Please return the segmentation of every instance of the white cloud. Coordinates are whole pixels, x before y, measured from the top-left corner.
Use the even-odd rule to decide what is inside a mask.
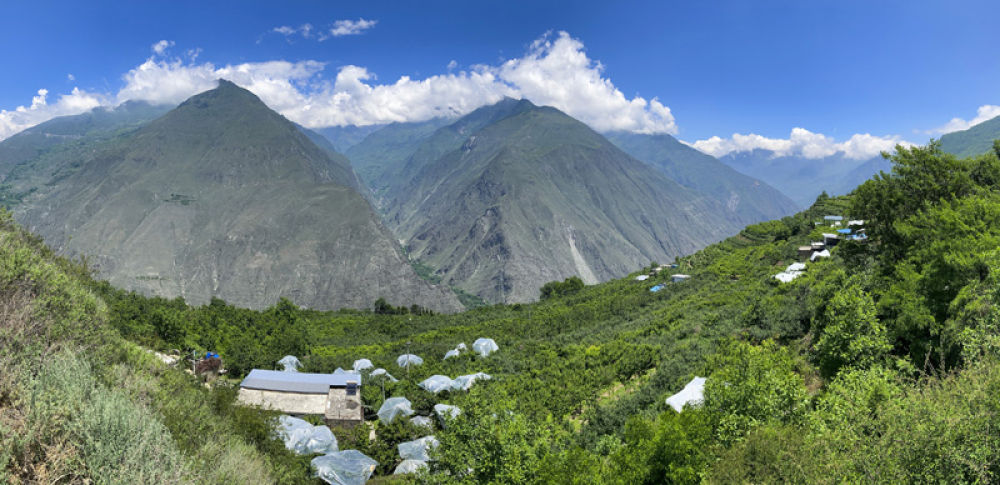
[[[155,54],[159,55],[163,55],[167,49],[174,46],[176,44],[172,41],[164,40],[160,40],[160,41],[152,45],[151,48]]]
[[[23,130],[58,116],[77,114],[108,103],[105,96],[86,92],[74,87],[70,94],[62,94],[54,104],[48,103],[48,89],[39,89],[29,106],[19,106],[12,110],[0,110],[0,140],[4,139]]]
[[[898,136],[889,136],[881,137],[868,134],[856,134],[844,142],[837,142],[831,137],[797,127],[792,129],[789,138],[785,139],[768,138],[757,134],[734,134],[727,139],[714,136],[708,139],[695,141],[689,145],[703,152],[718,157],[733,153],[752,151],[758,149],[773,151],[775,157],[796,156],[808,159],[818,159],[840,154],[849,159],[861,160],[874,158],[884,151],[892,151],[898,143],[908,147],[914,144],[903,140]]]
[[[72,73],[68,73],[67,76],[67,80],[70,81],[75,81],[75,77]]]
[[[547,35],[533,42],[527,54],[523,57],[506,61],[497,71],[501,79],[516,87],[523,96],[538,104],[554,106],[585,122],[598,131],[622,130],[643,133],[677,133],[677,128],[670,110],[655,98],[649,101],[641,97],[627,98],[613,84],[610,79],[603,77],[603,65],[587,56],[582,42],[561,31],[553,41]]]
[[[357,21],[347,20],[338,20],[334,22],[333,27],[329,30],[329,34],[335,37],[351,35],[358,35],[371,28],[377,24],[378,20],[367,20],[363,18],[359,18]]]
[[[944,125],[935,129],[930,131],[930,133],[939,134],[944,134],[968,129],[978,124],[1000,116],[1000,106],[994,105],[982,105],[977,110],[977,116],[970,120],[964,120],[960,118],[954,118]]]
[[[403,76],[393,82],[379,83],[376,74],[361,66],[350,65],[339,67],[332,75],[324,63],[315,61],[269,61],[220,66],[196,60],[200,49],[186,50],[186,59],[154,56],[122,75],[123,85],[117,93],[94,97],[102,104],[119,103],[128,100],[143,100],[155,103],[178,103],[195,94],[215,87],[217,78],[226,78],[252,91],[272,108],[294,121],[309,127],[380,124],[389,122],[420,121],[439,116],[459,116],[485,105],[495,103],[505,96],[529,99],[538,105],[551,105],[601,131],[620,130],[647,133],[676,133],[676,125],[669,109],[658,101],[636,97],[629,99],[604,75],[602,64],[588,57],[581,42],[564,33],[553,36],[547,35],[532,43],[524,56],[493,65],[477,65],[467,70],[457,70],[450,63],[448,72],[419,79]],[[31,119],[34,125],[51,117],[73,112],[40,110]],[[31,126],[24,118],[11,126],[24,127]],[[14,133],[7,130],[0,139]]]
[[[449,71],[453,70],[458,67],[458,64],[456,60],[452,60],[447,64],[447,68]]]

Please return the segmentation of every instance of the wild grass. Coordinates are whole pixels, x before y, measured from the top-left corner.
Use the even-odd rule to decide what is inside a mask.
[[[289,453],[271,434],[272,413],[235,406],[235,394],[228,389],[206,389],[196,378],[159,362],[148,351],[123,339],[108,323],[108,309],[103,300],[88,288],[89,270],[83,265],[55,256],[40,240],[15,225],[7,212],[0,208],[0,483],[161,484],[188,483],[316,483],[309,473],[308,463]]]

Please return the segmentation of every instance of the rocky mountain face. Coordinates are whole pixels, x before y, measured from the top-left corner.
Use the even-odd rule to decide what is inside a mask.
[[[539,287],[550,281],[578,275],[590,284],[623,275],[653,260],[667,261],[736,232],[743,224],[741,216],[716,199],[670,180],[659,170],[632,157],[582,123],[553,108],[536,106],[527,101],[508,99],[476,111],[434,131],[413,148],[406,160],[395,159],[396,170],[381,175],[385,221],[405,244],[412,257],[432,267],[444,281],[492,301],[529,301],[537,298]],[[347,152],[355,153],[363,147],[364,141]]]
[[[220,81],[219,88],[194,96],[158,119],[90,145],[41,172],[24,170],[47,180],[20,192],[14,215],[64,255],[86,255],[102,276],[117,286],[201,304],[216,296],[243,307],[259,308],[271,305],[281,296],[312,308],[368,307],[380,296],[397,305],[416,304],[444,312],[460,309],[456,296],[446,288],[432,285],[416,276],[391,233],[382,225],[366,200],[353,187],[359,184],[348,162],[329,147],[320,148],[301,129],[265,106],[255,95],[226,81]]]

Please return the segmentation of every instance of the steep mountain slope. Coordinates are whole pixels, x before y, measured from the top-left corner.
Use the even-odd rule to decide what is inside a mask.
[[[455,121],[444,118],[436,118],[423,122],[401,123],[392,123],[369,134],[362,140],[348,149],[345,153],[361,177],[377,193],[384,189],[388,181],[401,169],[403,164],[416,148],[441,127]]]
[[[347,126],[336,126],[316,129],[315,131],[329,141],[336,151],[343,153],[353,146],[359,143],[367,136],[373,132],[382,128],[386,125],[375,125],[359,126],[349,125]]]
[[[331,167],[332,172],[331,177],[337,181],[353,188],[364,195],[368,192],[367,188],[354,171],[349,159],[337,151],[333,144],[325,137],[317,132],[298,125],[299,130],[311,141],[317,146],[323,150],[333,163]]]
[[[825,192],[831,195],[839,195],[848,193],[860,183],[870,178],[881,170],[886,170],[890,164],[880,157],[864,160],[856,160],[845,157],[842,153],[818,159],[809,159],[797,156],[777,156],[773,151],[760,149],[746,152],[735,152],[719,158],[721,162],[746,175],[757,178],[778,189],[801,207],[808,207],[820,193]]]
[[[695,250],[739,229],[738,217],[711,198],[685,188],[663,176],[658,170],[629,156],[582,123],[553,108],[535,106],[528,101],[505,100],[495,105],[482,108],[433,134],[406,161],[400,177],[390,182],[386,221],[405,242],[412,256],[435,268],[444,281],[493,301],[525,301],[537,298],[539,287],[546,282],[576,275],[591,283],[626,274],[630,269],[653,260],[667,260]]]
[[[694,189],[726,202],[727,209],[735,213],[747,224],[781,217],[797,212],[797,205],[782,193],[761,181],[742,174],[714,158],[680,142],[668,134],[650,135],[618,132],[605,135],[609,140],[628,154],[659,169],[669,178],[686,187]]]
[[[84,138],[105,138],[111,136],[116,131],[138,126],[166,113],[172,106],[154,105],[137,101],[129,101],[113,108],[99,107],[83,114],[59,117],[27,129],[0,142],[0,180],[4,179],[7,174],[18,165],[32,160],[62,145],[69,145]]]
[[[382,226],[366,201],[350,187],[353,177],[345,180],[343,160],[334,159],[313,143],[293,124],[266,107],[255,95],[226,81],[220,81],[219,87],[189,99],[174,110],[136,130],[94,148],[91,154],[30,196],[16,210],[16,216],[58,250],[69,255],[88,255],[102,275],[114,285],[169,297],[180,296],[197,303],[215,296],[252,309],[272,305],[281,295],[313,308],[366,307],[383,295],[395,304],[417,304],[439,310],[458,310],[458,300],[447,290],[421,281],[407,263],[391,234]]]
[[[966,157],[978,155],[989,152],[993,146],[993,141],[1000,138],[1000,117],[996,117],[965,130],[946,134],[941,137],[940,141],[942,150],[960,157]]]

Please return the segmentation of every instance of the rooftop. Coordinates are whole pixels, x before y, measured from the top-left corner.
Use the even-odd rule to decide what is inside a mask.
[[[253,369],[240,384],[242,388],[262,390],[307,393],[327,393],[331,387],[346,387],[347,381],[354,381],[361,385],[361,374],[350,371],[338,374],[322,374],[289,372],[257,369]]]

